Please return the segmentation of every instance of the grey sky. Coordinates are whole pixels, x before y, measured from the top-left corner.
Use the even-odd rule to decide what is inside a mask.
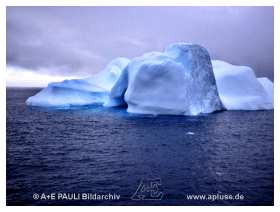
[[[123,56],[131,58],[142,54],[148,51],[160,51],[171,42],[182,41],[200,44],[208,49],[212,58],[224,60],[234,64],[249,65],[255,69],[257,76],[266,76],[273,80],[273,50],[274,46],[273,35],[273,7],[7,7],[7,65],[30,69],[34,71],[50,74],[69,75],[87,75],[102,70],[106,64],[116,57]]]

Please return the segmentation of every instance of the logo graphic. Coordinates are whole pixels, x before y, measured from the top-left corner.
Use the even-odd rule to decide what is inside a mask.
[[[160,188],[161,184],[161,179],[157,178],[158,179],[153,179],[141,180],[141,181],[136,191],[132,196],[131,199],[134,200],[161,200],[163,196],[163,193]]]

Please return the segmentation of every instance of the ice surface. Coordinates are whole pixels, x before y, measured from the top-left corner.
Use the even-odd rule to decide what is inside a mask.
[[[216,60],[212,60],[212,63],[217,85],[218,89],[219,95],[223,104],[227,110],[252,110],[269,109],[273,109],[273,98],[271,98],[271,93],[273,90],[273,83],[267,79],[265,80],[258,80],[255,75],[253,70],[249,67],[245,66],[237,66],[227,63],[223,61]]]
[[[195,115],[202,113],[210,113],[217,110],[221,110],[222,106],[218,94],[209,54],[203,47],[184,43],[175,43],[167,47],[164,53],[156,52],[149,53],[137,58],[133,59],[128,66],[128,87],[125,96],[125,100],[128,105],[127,111],[133,113],[156,114],[172,114]]]
[[[29,105],[35,106],[58,107],[62,107],[67,108],[71,106],[79,106],[92,104],[96,103],[97,104],[101,104],[105,101],[106,97],[106,93],[103,89],[94,86],[84,79],[79,79],[75,80],[66,80],[62,82],[55,83],[51,83],[45,88],[35,95],[27,99],[26,103]]]
[[[214,60],[211,62],[210,57],[206,49],[198,45],[183,43],[173,43],[166,48],[164,52],[151,52],[130,60],[126,58],[118,58],[109,63],[104,70],[90,77],[83,79],[67,80],[60,82],[51,83],[34,96],[28,98],[26,102],[28,105],[50,107],[68,108],[74,106],[93,105],[100,104],[107,107],[120,106],[127,106],[127,111],[131,113],[152,114],[166,114],[195,115],[203,113],[209,113],[223,109],[232,110],[248,110],[273,109],[273,84],[268,78],[256,78],[254,72],[250,67],[242,66],[235,66],[222,61]]]
[[[62,82],[51,83],[45,88],[35,95],[27,99],[26,104],[34,106],[40,106],[53,107],[68,108],[72,106],[79,106],[97,104],[109,104],[110,100],[109,96],[112,88],[118,80],[122,72],[126,67],[130,60],[126,58],[117,58],[107,65],[105,69],[99,73],[91,77],[84,79],[66,80]]]
[[[185,72],[182,64],[178,63],[163,53],[157,53],[152,53],[146,54],[141,57],[136,58],[128,65],[128,87],[125,93],[125,101],[128,105],[127,111],[132,113],[155,114],[185,114],[187,107],[187,90]]]
[[[274,87],[273,82],[271,82],[268,78],[264,77],[262,78],[258,78],[258,80],[262,85],[263,86],[270,101],[271,101],[272,107],[274,107]]]

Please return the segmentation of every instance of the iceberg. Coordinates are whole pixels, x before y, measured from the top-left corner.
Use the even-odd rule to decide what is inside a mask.
[[[217,60],[212,60],[213,69],[218,89],[219,95],[224,106],[228,110],[256,110],[273,109],[273,83],[269,79],[265,78],[261,78],[257,79],[253,70],[253,69],[247,66],[237,66],[223,61]]]
[[[172,43],[162,52],[152,52],[130,59],[121,57],[115,59],[106,66],[104,70],[90,77],[82,79],[65,80],[61,82],[50,83],[48,86],[26,100],[26,104],[33,106],[67,108],[78,106],[91,105],[102,105],[105,107],[116,107],[118,106],[127,107],[127,112],[131,113],[148,114],[195,115],[213,112],[223,110],[250,110],[273,109],[273,83],[267,78],[256,78],[254,72],[250,67],[242,66],[235,66],[223,61],[215,60],[211,60],[209,53],[204,47],[198,45],[185,43]]]

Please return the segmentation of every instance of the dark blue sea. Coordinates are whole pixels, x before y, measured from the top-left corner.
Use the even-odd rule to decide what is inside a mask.
[[[67,110],[50,109],[25,106],[25,100],[36,93],[38,89],[12,89],[7,89],[7,116],[6,120],[7,136],[7,163],[6,167],[7,187],[7,205],[273,205],[274,193],[274,111],[226,111],[194,117],[176,116],[147,116],[133,115],[126,113],[125,108],[86,107]],[[103,199],[109,195],[120,195],[119,199]],[[201,199],[194,199],[189,195],[201,195]],[[81,199],[83,194],[89,194],[89,198]],[[226,195],[235,198],[225,200]],[[58,199],[58,195],[62,195],[63,199]]]

